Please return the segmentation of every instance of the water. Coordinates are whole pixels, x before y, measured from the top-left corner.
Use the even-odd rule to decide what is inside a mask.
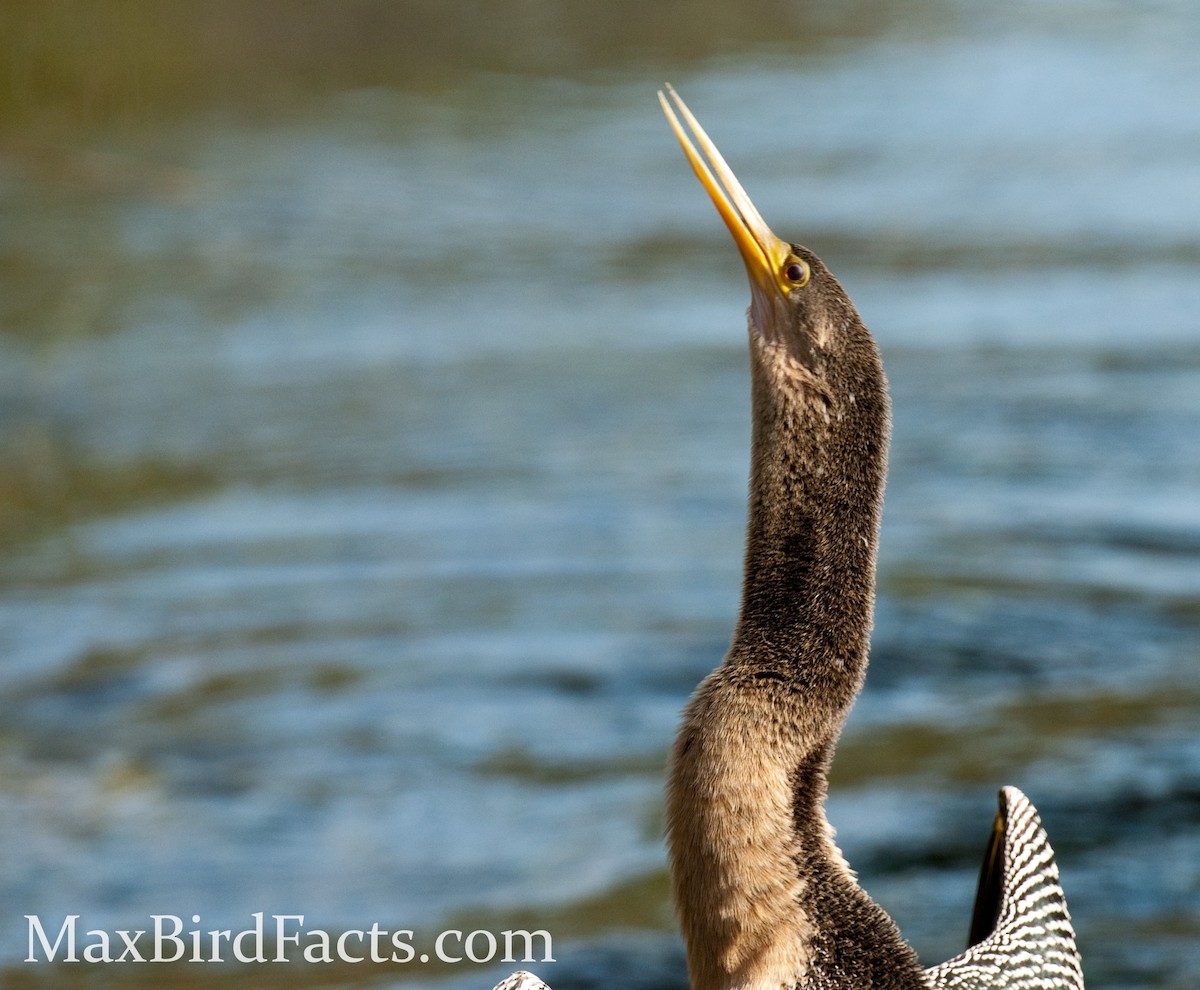
[[[22,966],[26,913],[102,927],[145,927],[150,913],[200,914],[206,927],[246,927],[252,912],[305,914],[310,927],[548,928],[560,962],[535,966],[555,986],[682,986],[661,843],[661,770],[680,704],[725,649],[737,605],[749,428],[741,263],[663,123],[652,92],[668,76],[696,109],[776,231],[810,244],[839,274],[882,343],[896,415],[871,675],[841,747],[830,811],[849,859],[930,963],[959,950],[997,786],[1015,782],[1038,803],[1059,856],[1091,987],[1191,987],[1200,968],[1200,252],[1198,20],[1185,3],[1009,5],[998,15],[965,3],[916,5],[902,24],[863,4],[845,24],[823,7],[785,40],[758,26],[718,39],[724,20],[686,42],[645,16],[637,52],[586,45],[591,21],[567,19],[508,55],[468,53],[434,86],[399,71],[380,85],[326,85],[267,115],[152,102],[69,138],[8,137],[0,180],[0,417],[5,476],[0,483],[0,830],[0,953],[6,981],[21,986],[143,986],[142,967]],[[488,986],[513,965],[433,967],[169,968],[178,983]],[[567,38],[591,53],[571,72],[555,62]]]

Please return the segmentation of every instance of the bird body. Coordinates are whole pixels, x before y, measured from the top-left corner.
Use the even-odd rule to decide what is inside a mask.
[[[675,900],[686,942],[694,990],[747,990],[765,987],[925,987],[921,966],[887,915],[862,890],[836,847],[824,811],[826,778],[837,737],[865,676],[874,599],[875,562],[885,477],[889,416],[886,381],[877,347],[841,286],[811,250],[767,240],[781,267],[799,266],[802,282],[779,294],[773,278],[758,277],[759,255],[743,252],[759,304],[751,307],[749,326],[753,427],[743,602],[731,647],[722,665],[706,678],[686,708],[671,759],[667,798],[667,824]],[[827,922],[834,912],[840,920],[834,933]]]
[[[812,251],[774,236],[727,165],[675,91],[659,100],[689,160],[734,238],[749,274],[751,297],[748,319],[753,424],[750,487],[742,606],[730,649],[722,664],[703,681],[686,707],[671,757],[667,794],[667,834],[675,902],[684,935],[692,990],[899,990],[1082,987],[1078,958],[1052,855],[1031,805],[1013,788],[1002,792],[1002,814],[985,864],[971,951],[926,972],[888,914],[863,891],[836,845],[824,809],[828,773],[836,742],[865,677],[874,603],[875,569],[890,425],[887,385],[878,348],[841,285]],[[1048,909],[1052,936],[1030,935],[1029,918]],[[699,153],[675,112],[682,116],[705,155]],[[1022,883],[1039,896],[1021,900]]]
[[[984,864],[966,953],[926,970],[885,911],[861,888],[837,846],[825,813],[827,777],[839,733],[865,678],[874,603],[875,569],[890,425],[887,385],[878,348],[841,285],[811,250],[775,237],[684,102],[670,88],[659,100],[690,162],[733,237],[749,274],[751,297],[748,318],[753,427],[742,606],[725,660],[703,680],[684,710],[670,762],[667,792],[667,837],[675,903],[684,938],[692,990],[1083,990],[1079,958],[1052,851],[1033,807],[1016,788],[1004,788]],[[543,990],[544,985],[528,974],[513,974],[503,990]],[[705,153],[697,151],[679,115]]]

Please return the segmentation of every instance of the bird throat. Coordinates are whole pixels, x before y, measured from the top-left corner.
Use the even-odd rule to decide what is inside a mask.
[[[849,706],[865,672],[874,601],[875,558],[886,463],[887,421],[886,397],[880,394],[881,410],[870,411],[853,394],[832,395],[829,387],[788,354],[766,353],[758,346],[752,369],[753,432],[742,604],[731,656],[743,656],[758,661],[787,659],[789,668],[825,672],[835,681],[849,680],[850,695],[837,691],[839,703]]]
[[[816,382],[796,382],[797,372],[759,354],[754,360],[752,461],[742,610],[730,651],[688,702],[674,750],[668,789],[668,829],[675,899],[685,937],[693,990],[729,990],[826,985],[814,976],[828,940],[827,895],[850,904],[861,893],[833,841],[824,811],[826,773],[836,739],[865,675],[873,602],[874,565],[884,464],[846,471],[847,458],[863,460],[862,424],[874,430],[875,459],[882,463],[887,430],[886,398],[879,394],[880,410],[848,424],[847,398],[832,403]],[[853,427],[859,439],[847,450],[843,426]]]

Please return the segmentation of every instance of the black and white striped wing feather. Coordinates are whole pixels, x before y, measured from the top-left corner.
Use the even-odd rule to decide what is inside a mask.
[[[1018,788],[1006,787],[1000,791],[1000,808],[982,870],[968,949],[962,954],[925,972],[932,990],[1083,990],[1084,983],[1074,935],[1053,852],[1035,808]]]

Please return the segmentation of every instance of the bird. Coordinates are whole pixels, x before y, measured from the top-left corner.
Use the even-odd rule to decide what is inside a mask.
[[[684,153],[735,241],[750,279],[748,326],[752,407],[751,466],[742,602],[730,647],[722,663],[702,681],[685,708],[670,759],[667,793],[667,840],[675,905],[685,941],[692,990],[995,990],[1082,990],[1084,977],[1053,851],[1032,803],[1015,787],[1003,787],[981,871],[966,952],[936,967],[924,968],[887,913],[863,889],[835,842],[825,811],[828,774],[839,734],[866,675],[875,596],[875,571],[890,430],[889,394],[879,349],[840,282],[811,250],[776,237],[682,98],[670,86],[658,98]]]
[[[888,389],[879,349],[841,284],[811,249],[779,239],[768,227],[724,159],[679,95],[668,85],[658,100],[694,171],[735,241],[750,280],[748,323],[752,422],[748,513],[741,608],[725,659],[701,682],[684,709],[669,763],[666,797],[667,846],[675,908],[683,932],[691,990],[1084,990],[1080,960],[1054,854],[1033,804],[1016,787],[1003,787],[986,848],[964,953],[926,969],[883,908],[866,893],[839,849],[825,811],[828,775],[839,734],[865,679],[875,596],[875,571],[890,430]],[[539,978],[522,970],[498,985],[497,990],[549,990]]]

